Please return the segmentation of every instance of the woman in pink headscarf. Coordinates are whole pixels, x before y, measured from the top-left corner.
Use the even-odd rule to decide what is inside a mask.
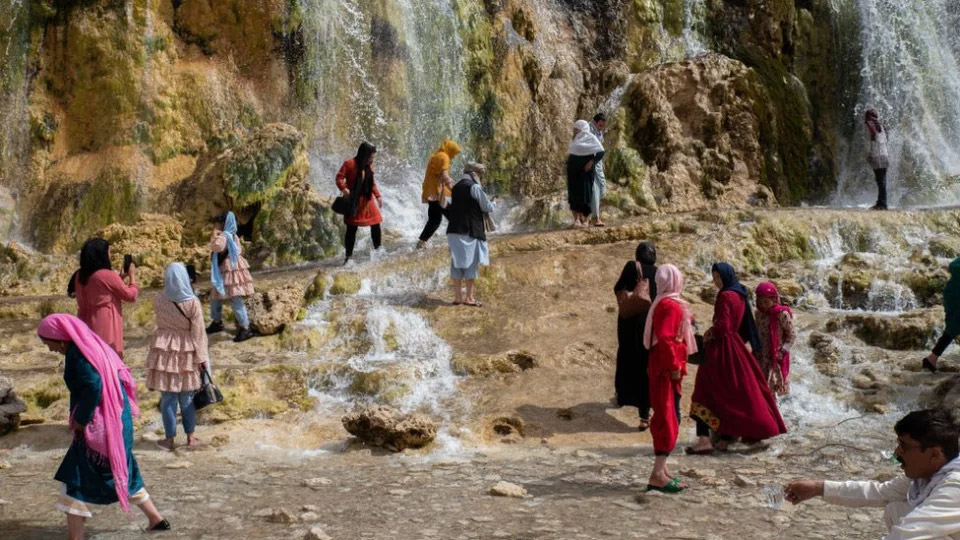
[[[136,385],[128,368],[113,349],[78,318],[65,314],[55,314],[47,317],[40,323],[37,333],[49,350],[65,355],[64,380],[70,392],[70,427],[74,434],[73,441],[54,478],[64,484],[56,507],[67,514],[68,533],[71,540],[82,540],[85,519],[92,517],[91,505],[104,505],[119,502],[124,510],[128,511],[130,501],[137,505],[149,519],[149,530],[170,530],[170,525],[159,513],[149,498],[133,454],[133,430],[132,417],[139,415],[136,397]]]
[[[681,298],[684,282],[683,275],[676,266],[668,264],[659,267],[655,276],[657,295],[651,307],[644,327],[643,346],[650,350],[648,369],[650,403],[654,412],[650,424],[650,428],[654,443],[655,459],[654,468],[647,485],[647,491],[653,490],[669,493],[678,493],[686,487],[679,478],[672,477],[667,467],[667,458],[675,447],[679,430],[676,402],[680,399],[682,379],[686,372],[687,356],[698,351],[692,326],[692,316],[689,305]]]
[[[766,377],[771,391],[778,395],[785,395],[789,393],[790,349],[795,339],[792,310],[781,302],[780,295],[774,283],[765,281],[756,288],[757,308],[755,317],[762,346],[761,353],[758,357],[761,369]]]

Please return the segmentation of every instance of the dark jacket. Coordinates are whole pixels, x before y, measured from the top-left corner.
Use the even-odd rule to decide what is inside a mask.
[[[447,234],[462,234],[480,240],[486,241],[483,212],[479,204],[473,197],[471,192],[472,187],[478,183],[472,178],[468,176],[460,180],[453,188],[451,204],[444,210],[448,221]]]

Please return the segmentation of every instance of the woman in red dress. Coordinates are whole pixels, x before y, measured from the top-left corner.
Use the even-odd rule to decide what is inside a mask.
[[[382,217],[379,210],[382,205],[382,198],[374,178],[373,161],[377,150],[374,145],[364,142],[360,146],[355,157],[344,162],[336,177],[336,184],[342,195],[350,200],[351,208],[344,217],[347,228],[345,236],[346,264],[352,256],[358,227],[370,227],[374,249],[379,249],[381,245],[381,229]]]
[[[755,442],[779,435],[787,432],[773,395],[756,358],[745,346],[747,341],[758,355],[762,344],[749,306],[747,290],[739,281],[733,268],[728,263],[716,263],[712,270],[714,283],[720,290],[715,305],[713,326],[705,335],[707,360],[698,368],[690,413],[697,422],[697,444],[687,449],[687,454],[710,454],[715,450],[710,437],[710,429],[720,435],[721,440],[715,448],[723,451],[731,440],[740,437],[747,441]]]
[[[688,355],[698,351],[692,328],[692,317],[689,306],[681,297],[684,282],[682,274],[676,266],[668,264],[659,267],[655,276],[657,295],[652,305],[644,328],[643,345],[650,350],[648,365],[649,392],[653,413],[650,428],[654,443],[655,457],[654,467],[648,482],[647,491],[655,490],[667,493],[678,493],[686,487],[679,479],[673,477],[667,467],[667,458],[675,448],[679,429],[679,419],[676,412],[676,402],[679,398]]]
[[[136,279],[136,264],[130,264],[129,274],[121,275],[111,269],[109,242],[103,239],[95,238],[87,241],[82,247],[80,257],[80,270],[73,276],[79,318],[95,333],[109,345],[122,359],[124,347],[122,302],[132,303],[137,300],[139,292]]]

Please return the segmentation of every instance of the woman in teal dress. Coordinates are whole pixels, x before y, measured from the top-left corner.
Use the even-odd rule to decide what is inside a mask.
[[[148,530],[170,530],[170,525],[159,513],[147,494],[137,463],[132,452],[134,442],[132,417],[139,414],[136,401],[136,386],[129,370],[113,349],[77,318],[67,314],[55,314],[45,318],[38,327],[38,335],[49,349],[65,355],[64,381],[70,392],[70,426],[74,439],[54,477],[63,484],[56,507],[67,514],[68,533],[71,540],[82,540],[85,519],[92,516],[91,505],[105,505],[119,502],[124,510],[128,511],[130,502],[136,504],[149,519]]]

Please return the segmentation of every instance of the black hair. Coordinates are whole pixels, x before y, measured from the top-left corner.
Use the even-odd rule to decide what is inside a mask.
[[[637,246],[635,254],[635,260],[643,264],[650,265],[655,265],[657,260],[657,253],[655,245],[650,242],[642,242]]]
[[[598,112],[593,118],[593,120],[596,124],[596,122],[605,121],[607,120],[605,113],[601,112]]]
[[[355,158],[357,174],[357,179],[352,194],[362,195],[368,198],[372,196],[374,183],[374,173],[369,162],[370,158],[377,152],[376,146],[367,142],[363,142],[359,147]]]
[[[78,278],[80,283],[85,285],[90,277],[98,270],[107,269],[112,269],[109,257],[109,244],[107,240],[100,238],[93,238],[85,242],[81,249],[80,256],[80,269],[78,273]]]
[[[906,435],[917,441],[923,450],[935,447],[940,447],[947,460],[951,461],[960,455],[960,430],[949,412],[943,409],[925,409],[911,412],[896,423],[894,429],[898,436]]]

